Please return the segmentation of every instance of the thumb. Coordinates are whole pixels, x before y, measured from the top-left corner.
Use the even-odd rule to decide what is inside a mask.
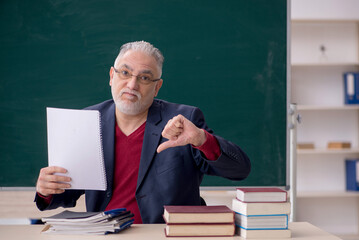
[[[157,153],[163,152],[162,151],[167,149],[173,147],[177,146],[175,141],[173,141],[169,140],[159,145],[157,149]]]

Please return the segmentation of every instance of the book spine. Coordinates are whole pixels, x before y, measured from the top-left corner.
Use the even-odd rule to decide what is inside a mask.
[[[345,165],[346,163],[346,189],[350,191],[359,191],[359,173],[358,175],[359,167],[359,160],[357,159],[347,159]]]
[[[349,72],[344,74],[344,90],[345,104],[359,104],[359,73]]]

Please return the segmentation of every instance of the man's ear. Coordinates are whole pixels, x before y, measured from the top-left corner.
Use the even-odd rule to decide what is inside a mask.
[[[114,68],[112,67],[111,67],[109,72],[110,78],[109,85],[112,86],[112,81],[114,72]]]
[[[157,96],[160,89],[162,87],[163,81],[161,78],[156,84],[155,93],[155,98]]]

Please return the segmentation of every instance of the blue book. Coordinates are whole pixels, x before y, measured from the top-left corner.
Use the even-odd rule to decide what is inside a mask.
[[[346,72],[348,73],[344,73],[343,78],[344,76],[344,90],[345,104],[359,104],[359,72]]]
[[[346,189],[350,191],[359,191],[359,159],[347,159],[345,163],[346,165]]]
[[[288,229],[288,215],[286,214],[282,214],[260,215],[246,215],[235,212],[235,225],[240,228],[242,229],[249,230],[281,230]]]

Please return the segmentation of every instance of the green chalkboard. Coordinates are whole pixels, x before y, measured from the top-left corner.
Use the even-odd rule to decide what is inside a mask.
[[[234,182],[215,177],[206,177],[202,186],[230,186],[245,185],[268,186],[285,186],[287,173],[286,126],[287,92],[287,0],[235,0],[219,1],[139,0],[135,1],[97,0],[33,0],[2,0],[0,7],[0,187],[35,186],[39,169],[47,165],[46,106],[79,109],[111,98],[108,73],[121,45],[127,41],[144,40],[151,42],[163,52],[165,59],[163,74],[164,84],[158,97],[173,102],[199,106],[203,111],[209,125],[216,133],[240,145],[252,159],[252,173],[244,182]]]

